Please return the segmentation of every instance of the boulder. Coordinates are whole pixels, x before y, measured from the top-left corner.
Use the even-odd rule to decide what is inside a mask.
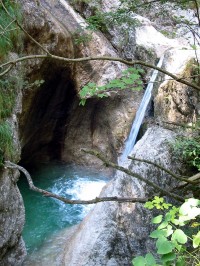
[[[68,241],[65,248],[64,261],[64,265],[89,266],[97,265],[108,266],[130,266],[132,258],[137,255],[149,252],[153,252],[154,244],[148,237],[152,228],[150,224],[151,213],[140,204],[126,203],[98,203],[79,226],[73,236]],[[177,134],[169,130],[157,126],[148,129],[140,141],[136,144],[132,154],[138,158],[150,160],[156,162],[172,171],[176,172],[181,165],[173,159],[171,155],[169,143],[174,140]],[[140,197],[147,197],[158,191],[148,186],[144,183],[133,177],[128,176],[121,172],[117,172],[115,178],[106,185],[100,196]],[[167,190],[171,190],[178,182],[161,170],[149,164],[129,161],[124,165],[136,173],[149,180],[150,180]]]

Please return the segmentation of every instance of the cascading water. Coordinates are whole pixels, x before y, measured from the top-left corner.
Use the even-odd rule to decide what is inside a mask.
[[[123,153],[119,159],[119,164],[122,164],[127,158],[127,157],[131,152],[135,144],[136,139],[143,120],[149,103],[152,95],[152,91],[156,77],[157,79],[158,70],[155,69],[153,72],[147,87],[145,91],[144,95],[138,110],[137,111],[134,121],[132,125],[130,133],[128,138],[125,143],[125,147]],[[164,54],[160,59],[157,65],[157,67],[161,67],[163,62],[164,56]]]

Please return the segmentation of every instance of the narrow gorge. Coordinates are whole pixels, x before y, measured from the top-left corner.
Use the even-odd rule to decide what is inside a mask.
[[[8,80],[14,76],[17,80],[14,85],[16,92],[11,114],[5,119],[12,131],[13,154],[4,153],[0,171],[0,265],[5,266],[31,265],[74,266],[131,266],[133,257],[149,253],[155,254],[154,240],[150,239],[152,212],[145,208],[142,203],[100,202],[91,207],[82,205],[68,206],[28,190],[27,180],[17,170],[6,167],[6,160],[22,166],[31,173],[34,183],[41,185],[53,192],[76,199],[91,199],[97,197],[100,191],[100,197],[138,198],[149,199],[159,191],[138,179],[138,175],[156,184],[163,190],[173,192],[180,182],[164,171],[144,161],[156,162],[177,175],[189,177],[198,172],[194,167],[190,167],[173,152],[172,145],[179,136],[190,136],[199,133],[189,129],[198,126],[200,110],[199,99],[199,78],[198,67],[200,58],[198,40],[194,46],[193,32],[185,32],[184,25],[176,25],[172,16],[185,16],[185,19],[197,21],[193,7],[183,10],[174,8],[173,3],[164,3],[168,16],[161,13],[159,18],[154,11],[160,7],[155,3],[148,13],[145,8],[138,9],[138,13],[131,11],[121,18],[117,10],[123,4],[117,0],[87,1],[43,0],[38,1],[17,0],[21,15],[21,21],[16,24],[22,32],[20,52],[12,50],[0,59],[2,65],[11,60],[11,71],[5,76]],[[87,94],[85,105],[80,104],[81,89],[89,84],[96,86],[96,91],[106,84],[120,78],[129,66],[123,60],[145,62],[136,75],[140,75],[140,89],[129,81],[126,89],[110,87],[103,96]],[[21,235],[27,218],[31,221],[35,219],[38,227],[34,231],[47,230],[38,237],[38,246],[25,226],[24,236],[36,249],[32,255]],[[134,177],[110,167],[97,157],[83,151],[94,150],[100,152],[110,162],[121,165],[134,173]],[[147,87],[154,90],[149,92],[141,118],[142,125],[136,128],[133,123]],[[132,125],[137,132],[134,139],[135,146],[124,151]],[[90,57],[117,57],[121,60],[84,60],[76,62],[71,59]],[[95,20],[97,15],[104,14],[105,21]],[[113,16],[112,23],[106,20],[106,13]],[[44,209],[43,203],[45,199],[52,200]],[[128,160],[128,154],[142,161]],[[176,37],[163,33],[176,31]],[[174,191],[182,198],[181,191]],[[43,213],[43,217],[39,216],[39,208]],[[149,65],[156,66],[154,72]],[[25,56],[26,60],[16,61]],[[176,82],[168,73],[177,78]],[[3,134],[0,129],[0,136],[3,140]],[[91,24],[92,15],[94,19]]]

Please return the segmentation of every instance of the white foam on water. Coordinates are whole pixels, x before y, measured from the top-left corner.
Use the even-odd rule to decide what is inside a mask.
[[[77,178],[65,180],[62,176],[54,185],[50,190],[54,193],[71,199],[78,200],[90,200],[95,198],[98,197],[102,189],[105,185],[106,181],[99,179],[90,180],[87,178]],[[60,201],[56,200],[55,200],[61,210],[62,208],[66,213],[66,218],[70,223],[74,223],[74,217],[75,219],[74,213],[76,213],[76,219],[81,220],[84,218],[94,205],[93,204],[87,205],[73,205],[70,209],[66,207],[66,204]]]

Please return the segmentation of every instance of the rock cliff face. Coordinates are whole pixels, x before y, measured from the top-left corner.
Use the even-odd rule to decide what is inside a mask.
[[[85,147],[89,148],[96,147],[103,151],[113,160],[117,160],[117,152],[122,146],[129,129],[130,124],[133,118],[142,94],[141,92],[132,93],[128,92],[118,93],[105,100],[89,99],[85,107],[79,106],[78,92],[82,86],[89,82],[96,82],[100,85],[113,78],[117,77],[125,67],[118,63],[95,61],[76,65],[45,59],[47,60],[30,60],[25,63],[24,77],[25,81],[23,89],[16,101],[17,110],[14,111],[11,121],[13,128],[13,135],[17,146],[14,161],[17,162],[21,159],[24,164],[30,166],[53,160],[62,160],[66,162],[75,162],[81,164],[91,164],[101,167],[101,163],[96,160],[90,161],[80,153],[80,148]],[[23,10],[24,26],[27,31],[51,53],[69,58],[97,55],[108,55],[117,56],[116,52],[105,37],[100,33],[94,33],[93,40],[86,44],[74,45],[74,34],[84,20],[66,3],[64,4],[58,1],[41,1],[39,7],[36,1],[27,1],[19,0]],[[0,204],[2,209],[0,216],[2,234],[0,249],[0,265],[20,265],[25,254],[25,250],[21,236],[24,220],[24,211],[22,199],[16,185],[17,179],[17,173],[2,170],[0,181],[1,197]],[[44,53],[41,49],[25,35],[24,46],[24,53],[28,55]],[[45,80],[40,87],[34,85],[35,80]]]
[[[165,76],[164,79],[165,79],[161,84],[157,92],[155,99],[155,117],[162,123],[177,123],[181,124],[188,123],[196,123],[200,113],[199,98],[199,91],[190,88],[186,85],[181,84],[172,80],[169,80],[169,77]],[[177,75],[187,78],[191,76],[195,76],[195,69],[196,63],[195,59],[194,52],[189,50],[183,50],[173,49],[166,54],[164,65],[163,67],[167,70],[172,72]],[[198,58],[200,53],[197,53]]]
[[[0,215],[1,226],[0,245],[0,262],[2,266],[13,265],[21,265],[24,257],[26,255],[24,243],[21,237],[21,235],[24,223],[24,211],[22,198],[19,191],[16,183],[18,178],[17,174],[7,170],[0,174],[0,194],[1,192],[0,207],[1,210]]]
[[[15,161],[20,161],[20,151],[22,162],[29,167],[54,160],[60,160],[102,168],[102,163],[97,159],[81,153],[80,148],[94,148],[100,150],[112,161],[117,161],[117,157],[122,148],[143,93],[126,91],[117,93],[106,99],[88,99],[85,107],[80,107],[78,94],[81,87],[89,82],[95,82],[99,85],[119,76],[125,66],[118,63],[102,61],[90,61],[86,63],[70,64],[48,59],[39,60],[30,60],[26,62],[24,78],[27,82],[17,100],[18,109],[13,113],[12,122],[17,153]],[[128,58],[141,59],[154,63],[166,49],[179,46],[179,41],[166,38],[154,28],[152,23],[148,19],[138,16],[141,23],[139,27],[135,27],[128,32],[123,30],[127,25],[108,27],[105,35],[100,32],[92,33],[92,39],[79,44],[75,43],[77,33],[80,29],[80,24],[85,25],[84,17],[91,13],[94,7],[86,4],[76,4],[75,8],[81,13],[83,17],[75,12],[69,4],[63,0],[37,1],[18,0],[22,5],[24,17],[24,25],[27,31],[46,49],[53,54],[70,58],[100,55],[122,56]],[[139,204],[100,203],[96,206],[86,218],[68,238],[68,243],[62,256],[62,265],[87,265],[124,266],[129,265],[132,257],[137,254],[152,251],[152,244],[148,239],[150,214]],[[180,168],[179,162],[172,160],[168,143],[176,137],[176,133],[171,130],[165,128],[166,122],[193,122],[199,115],[198,93],[175,82],[165,80],[154,94],[154,105],[155,117],[160,126],[151,126],[134,148],[133,154],[140,158],[155,161],[175,172]],[[0,189],[1,193],[0,206],[1,210],[0,217],[1,226],[0,243],[0,264],[4,266],[11,265],[20,265],[25,254],[21,233],[24,221],[24,212],[22,200],[16,185],[17,173],[6,170],[0,176]],[[148,196],[153,190],[137,180],[118,172],[114,178],[104,189],[101,195],[112,196],[118,196],[139,197]],[[177,75],[184,72],[189,75],[191,68],[186,64],[193,62],[195,57],[191,52],[174,49],[167,54],[164,63],[164,67]],[[177,184],[172,178],[161,171],[142,163],[135,163],[127,162],[126,166],[145,177],[156,182],[167,190]],[[26,35],[24,46],[24,51],[27,55],[44,53],[39,46],[34,43]],[[112,1],[102,1],[100,8],[108,10],[114,5]],[[43,84],[39,86],[34,85],[35,80],[44,80]],[[146,70],[147,74],[144,78],[148,79],[150,72]],[[22,95],[22,107],[19,105],[21,97]],[[160,74],[160,78],[169,79]],[[84,33],[88,34],[85,28]]]
[[[100,203],[96,206],[79,226],[76,233],[71,238],[70,245],[66,245],[64,260],[64,265],[104,265],[106,266],[131,265],[131,259],[136,255],[148,253],[153,251],[153,247],[152,242],[147,238],[151,229],[149,225],[150,223],[151,214],[139,204]],[[154,103],[155,117],[160,126],[150,126],[141,140],[137,142],[132,153],[133,157],[144,159],[157,162],[173,172],[180,174],[184,174],[184,168],[178,160],[172,156],[170,149],[170,144],[181,131],[180,126],[183,123],[189,123],[196,122],[199,116],[199,93],[186,86],[174,81],[169,80],[169,77],[161,75],[163,81],[155,93]],[[156,191],[143,183],[122,173],[118,172],[115,177],[103,190],[102,196],[118,196],[147,197]],[[191,64],[194,64],[194,54],[189,51],[181,51],[175,49],[166,54],[163,66],[165,69],[171,71],[177,75],[181,75],[184,73],[186,77],[190,76],[192,69]],[[147,179],[152,181],[168,191],[177,185],[176,181],[165,173],[146,164],[127,161],[123,164],[135,173],[139,174]],[[178,130],[176,128],[178,122]]]
[[[100,203],[94,208],[80,225],[76,232],[68,242],[65,249],[64,261],[64,265],[83,265],[87,266],[100,265],[112,266],[131,265],[131,259],[137,254],[153,251],[153,246],[151,242],[148,238],[149,233],[151,229],[149,226],[151,214],[139,204],[102,203]],[[176,171],[178,164],[172,163],[172,158],[170,154],[168,141],[172,141],[177,135],[171,131],[156,126],[149,128],[141,140],[135,146],[133,153],[136,157],[158,162],[172,171]],[[149,188],[146,184],[140,182],[136,179],[118,172],[115,177],[104,189],[101,195],[104,196],[135,197],[148,197],[154,190]],[[158,184],[167,190],[173,187],[177,183],[172,178],[161,171],[153,167],[143,163],[131,163],[130,161],[125,164],[130,169],[148,179]]]
[[[19,177],[19,173],[15,170],[11,170],[1,167],[0,172],[0,222],[1,226],[0,233],[0,264],[3,266],[17,266],[21,264],[26,254],[25,246],[21,236],[24,224],[25,216],[23,202],[21,195],[17,186],[17,182]],[[18,125],[17,116],[21,111],[21,97],[20,88],[16,88],[19,92],[13,112],[11,116],[8,120],[11,126],[13,135],[13,142],[15,154],[13,156],[13,160],[19,161],[21,152],[19,140],[19,132]]]
[[[25,164],[37,164],[40,162],[45,162],[55,159],[82,164],[87,164],[89,159],[80,152],[81,147],[94,147],[99,149],[106,153],[113,160],[117,160],[117,153],[121,148],[128,132],[130,124],[140,101],[142,92],[137,92],[133,93],[129,92],[118,93],[105,100],[89,99],[85,107],[79,106],[79,102],[78,93],[81,87],[88,82],[97,82],[97,84],[103,84],[107,81],[120,75],[121,71],[125,67],[118,63],[111,62],[95,61],[73,65],[50,60],[30,61],[27,66],[27,79],[31,81],[38,79],[44,80],[44,84],[39,89],[24,89],[23,108],[20,122],[22,145],[22,159]],[[92,39],[86,44],[81,44],[78,46],[74,44],[74,35],[80,25],[84,20],[77,14],[73,10],[68,4],[57,1],[41,1],[40,6],[36,6],[34,2],[23,2],[23,7],[25,15],[25,25],[30,34],[34,37],[47,49],[54,54],[71,58],[98,55],[107,55],[118,56],[113,48],[104,36],[100,33],[93,33]],[[25,47],[28,54],[40,52],[40,48],[36,46],[27,39]],[[98,167],[99,163],[96,159],[91,163]],[[39,37],[36,32],[40,32]]]

